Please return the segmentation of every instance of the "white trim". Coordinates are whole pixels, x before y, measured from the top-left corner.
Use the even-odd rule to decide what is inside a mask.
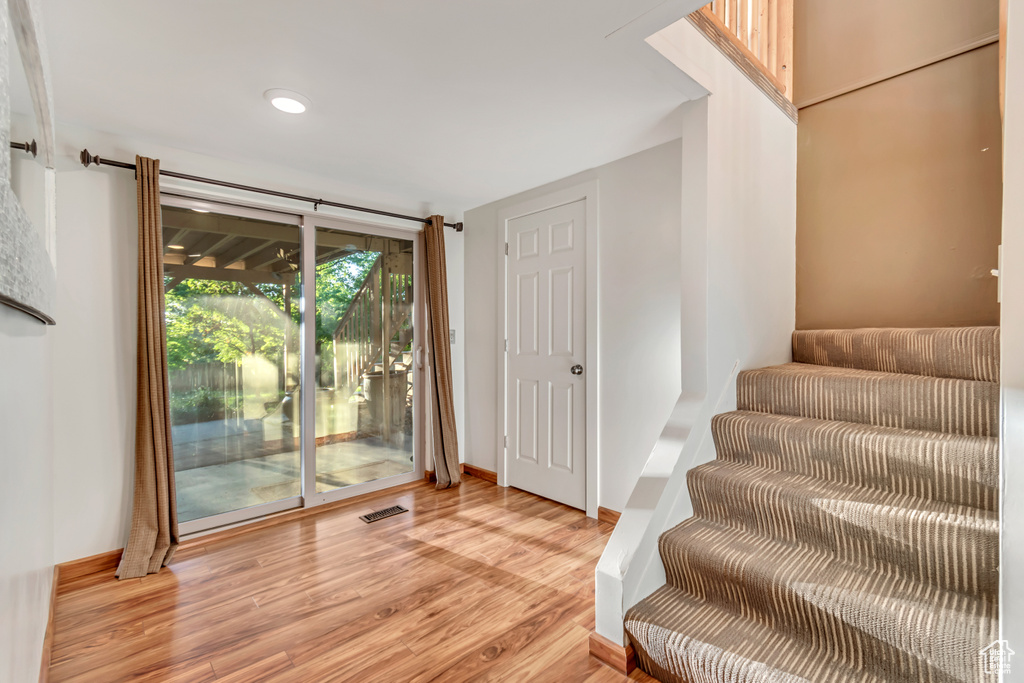
[[[219,514],[178,523],[179,536],[190,535],[213,531],[225,527],[253,521],[258,518],[264,517],[284,511],[302,507],[302,496],[296,496],[276,501],[238,509]]]
[[[508,431],[507,379],[508,375],[508,358],[505,346],[508,335],[508,260],[503,253],[509,238],[509,222],[520,217],[583,200],[585,204],[587,233],[586,248],[586,444],[586,513],[588,517],[597,518],[599,502],[600,460],[599,423],[600,419],[599,312],[600,297],[599,258],[599,180],[593,180],[500,209],[497,216],[504,236],[501,247],[504,269],[501,287],[503,303],[503,333],[498,342],[497,352],[502,360],[496,409],[501,417],[502,431],[497,435],[496,452],[502,454],[498,461],[498,485],[507,486],[507,452],[504,441]]]
[[[351,232],[394,239],[412,240],[422,233],[422,227],[418,229],[407,229],[387,224],[380,224],[369,221],[361,221],[334,216],[328,216],[317,213],[304,213],[305,219],[314,223],[317,228],[332,230]]]
[[[316,496],[316,403],[317,397],[316,364],[316,317],[315,313],[316,267],[316,255],[315,224],[310,221],[308,215],[300,218],[300,292],[300,336],[299,351],[300,363],[299,376],[300,412],[301,416],[300,427],[301,432],[300,447],[303,507],[310,507]]]
[[[45,35],[42,29],[41,4],[30,0],[10,0],[8,4],[10,24],[9,35],[13,37],[17,45],[25,76],[33,103],[35,121],[38,126],[38,152],[43,166],[48,169],[56,169],[56,148],[54,102],[51,85],[52,73],[45,47]],[[54,217],[47,215],[47,221]]]
[[[306,508],[313,508],[318,506],[343,500],[367,493],[371,493],[407,483],[423,479],[422,467],[417,466],[414,462],[414,468],[412,472],[390,476],[362,483],[346,486],[306,497]]]
[[[254,206],[243,206],[239,203],[231,203],[224,199],[211,199],[202,197],[166,192],[166,188],[161,187],[161,205],[178,208],[204,211],[278,223],[284,225],[300,226],[301,213],[281,211]]]

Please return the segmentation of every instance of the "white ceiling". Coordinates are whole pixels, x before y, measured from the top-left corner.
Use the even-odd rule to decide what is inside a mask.
[[[656,76],[637,55],[644,36],[629,31],[658,13],[664,26],[702,4],[698,0],[228,0],[42,0],[58,121],[236,161],[269,163],[408,198],[409,202],[468,209],[679,137],[673,114],[686,95]],[[314,106],[300,117],[275,111],[262,97],[270,87],[296,90],[311,99]]]

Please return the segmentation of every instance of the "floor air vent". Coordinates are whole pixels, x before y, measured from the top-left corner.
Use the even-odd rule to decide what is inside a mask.
[[[409,511],[401,506],[394,506],[382,510],[363,515],[359,517],[364,522],[369,523],[373,522]]]

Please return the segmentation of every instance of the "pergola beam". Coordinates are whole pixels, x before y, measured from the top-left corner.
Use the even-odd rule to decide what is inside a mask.
[[[177,265],[165,263],[164,269],[165,273],[173,278],[192,279],[200,279],[251,284],[295,285],[295,274],[289,272],[254,271],[239,269],[229,269],[191,265]]]
[[[266,241],[248,240],[244,240],[239,244],[220,255],[215,255],[215,260],[217,268],[226,268],[240,261],[243,261],[260,251],[273,245],[273,240]]]
[[[203,258],[216,253],[230,242],[236,239],[234,236],[213,234],[208,234],[187,250],[184,265],[192,265]]]

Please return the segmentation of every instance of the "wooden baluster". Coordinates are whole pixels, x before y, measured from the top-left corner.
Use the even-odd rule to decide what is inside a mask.
[[[713,14],[719,18],[724,25],[726,18],[726,0],[715,0],[712,4],[712,10]]]
[[[734,32],[744,46],[749,46],[748,24],[749,10],[749,0],[737,0],[737,21]]]
[[[755,49],[752,48],[761,63],[767,66],[767,21],[768,23],[767,8],[768,0],[757,0],[755,22],[756,34]]]
[[[738,0],[727,0],[728,5],[727,10],[727,27],[734,33],[736,32],[737,18],[737,8]]]
[[[779,80],[784,86],[784,94],[793,102],[793,67],[792,63],[793,47],[793,0],[779,0],[778,17],[778,69],[776,73]]]
[[[778,56],[778,4],[779,0],[767,0],[767,54],[763,62],[771,74],[777,74]]]

